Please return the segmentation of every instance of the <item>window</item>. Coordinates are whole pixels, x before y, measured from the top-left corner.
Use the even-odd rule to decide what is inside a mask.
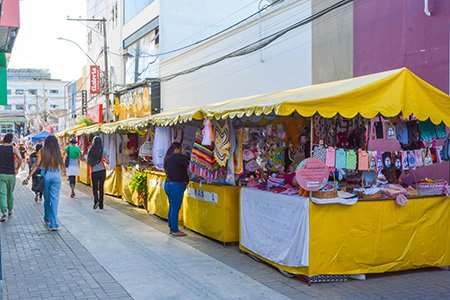
[[[5,105],[4,108],[6,110],[11,110],[12,109],[11,105]]]
[[[59,92],[59,90],[54,90],[50,89],[49,93],[52,94],[58,94]]]
[[[15,91],[15,95],[23,95],[24,94],[24,90],[22,89],[16,89]]]
[[[28,109],[31,110],[36,110],[36,105],[34,104],[30,104],[32,105],[28,105]]]
[[[37,89],[29,89],[28,92],[33,95],[36,95],[37,93]]]
[[[51,108],[55,109],[59,107],[58,105],[51,104],[50,107]]]
[[[16,105],[16,110],[24,110],[24,105]]]
[[[0,124],[0,131],[2,135],[4,135],[8,133],[11,133],[13,130],[13,125],[11,124]]]
[[[7,89],[7,95],[11,95],[11,89]]]
[[[136,16],[137,15],[146,7],[151,4],[154,0],[124,0],[123,4],[124,12],[124,23],[126,23]]]

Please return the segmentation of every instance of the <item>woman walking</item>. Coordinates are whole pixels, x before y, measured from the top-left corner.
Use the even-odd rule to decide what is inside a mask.
[[[44,178],[44,221],[47,226],[48,224],[51,231],[57,231],[59,226],[58,224],[57,217],[60,189],[61,189],[61,176],[60,171],[65,172],[65,166],[61,155],[61,151],[56,136],[50,135],[45,139],[44,146],[38,153],[37,160],[28,177],[24,180],[23,184],[28,184],[30,177],[38,170],[39,166],[42,170]]]
[[[3,142],[0,146],[0,208],[2,214],[0,218],[0,222],[6,222],[6,211],[10,219],[13,215],[13,208],[14,200],[13,193],[15,186],[16,180],[16,176],[22,163],[21,155],[19,149],[12,145],[13,135],[11,134],[6,134],[3,139]]]
[[[184,192],[186,189],[189,179],[187,170],[189,163],[189,157],[182,154],[182,147],[180,143],[174,142],[169,148],[164,158],[164,169],[167,176],[166,182],[164,184],[164,189],[169,199],[168,225],[170,230],[170,234],[174,236],[186,236],[187,234],[178,230],[178,218],[183,199]]]
[[[98,208],[103,209],[104,191],[104,184],[106,177],[106,171],[104,163],[109,163],[108,158],[106,157],[101,138],[97,136],[93,139],[93,144],[88,153],[87,163],[91,168],[91,177],[93,189],[94,203],[93,210]]]
[[[37,144],[35,148],[35,151],[30,154],[29,161],[29,170],[31,171],[37,161],[37,157],[39,152],[42,148],[42,144]],[[41,171],[41,170],[38,166],[38,170],[31,176],[32,180],[32,187],[36,186],[38,181],[38,177]],[[35,193],[35,202],[42,201],[43,194],[43,191],[36,191],[32,189]]]
[[[64,152],[65,156],[65,162],[68,158],[68,164],[66,163],[67,170],[66,175],[68,176],[71,189],[71,193],[70,197],[73,198],[75,197],[75,192],[76,176],[80,176],[80,171],[78,161],[82,159],[82,153],[81,149],[76,145],[77,141],[74,137],[70,141],[70,145],[66,147]]]

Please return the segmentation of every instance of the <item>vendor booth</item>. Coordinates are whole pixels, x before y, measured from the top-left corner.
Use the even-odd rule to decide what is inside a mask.
[[[77,137],[78,145],[81,149],[83,158],[87,158],[88,149],[90,147],[93,135],[98,133],[100,130],[101,124],[96,124],[89,126],[83,126],[73,131],[73,135]],[[85,159],[79,161],[80,175],[77,180],[87,185],[91,185],[91,176],[90,169]]]
[[[180,212],[185,227],[223,243],[239,242],[241,250],[287,273],[305,276],[311,282],[345,279],[347,275],[396,271],[425,267],[450,265],[450,187],[450,136],[450,97],[404,68],[355,78],[267,94],[234,99],[201,107],[189,107],[123,122],[112,130],[120,138],[116,143],[118,156],[116,165],[121,167],[122,198],[163,218],[167,218],[168,201],[164,191],[164,156],[172,142],[179,142],[190,159],[189,170],[190,179]],[[147,199],[136,196],[134,185],[145,176]],[[145,135],[135,134],[145,131]]]

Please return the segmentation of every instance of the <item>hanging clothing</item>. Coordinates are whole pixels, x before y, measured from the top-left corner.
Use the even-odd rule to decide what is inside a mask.
[[[214,156],[217,162],[221,167],[226,166],[227,160],[229,159],[230,155],[231,140],[230,137],[230,130],[229,126],[226,122],[223,126],[217,123],[214,127]]]
[[[171,127],[156,127],[155,132],[155,136],[152,153],[153,155],[153,162],[156,168],[160,170],[164,170],[164,159],[165,155],[171,144],[172,139],[171,134]]]
[[[214,136],[213,127],[210,119],[206,118],[203,122],[204,127],[202,131],[202,135],[203,137],[202,142],[201,144],[205,146],[210,146],[214,140]]]

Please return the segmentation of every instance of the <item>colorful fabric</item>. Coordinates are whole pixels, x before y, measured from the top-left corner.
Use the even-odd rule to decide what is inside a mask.
[[[201,144],[205,146],[210,146],[214,140],[214,134],[212,124],[210,119],[206,118],[203,123],[204,127],[202,131],[203,138]]]
[[[358,154],[358,170],[363,170],[361,171],[369,170],[369,155],[366,151],[359,149]]]
[[[234,158],[235,172],[236,175],[240,175],[244,172],[243,155],[243,130],[238,128],[235,132],[236,144],[236,148],[233,154]]]
[[[441,122],[440,124],[435,126],[435,128],[436,134],[438,139],[442,139],[447,137],[446,128],[445,123]]]
[[[402,166],[402,170],[407,170],[409,169],[409,165],[408,152],[406,151],[401,151]]]
[[[336,168],[339,169],[345,169],[346,167],[346,153],[344,149],[340,148],[338,149],[336,149]]]
[[[336,149],[332,147],[328,147],[326,150],[326,165],[331,168],[333,168],[335,167],[336,157]]]
[[[415,153],[416,163],[416,167],[420,167],[424,166],[423,158],[423,154],[421,149],[418,149],[414,151]]]
[[[226,183],[231,185],[235,185],[236,184],[235,179],[235,169],[234,158],[232,159],[228,159],[227,164],[227,174],[225,180]],[[235,131],[231,123],[231,121],[229,126],[230,130],[230,141],[231,145],[230,152],[234,153],[236,149],[236,142]]]
[[[224,126],[220,126],[220,124],[214,125],[214,156],[219,166],[226,166],[227,161],[230,156],[230,149],[231,145],[229,124],[225,123]]]
[[[401,143],[399,144],[407,145],[408,143],[408,131],[407,126],[405,122],[401,122],[397,124],[396,132],[397,140]]]
[[[420,136],[420,140],[430,142],[437,138],[436,133],[435,126],[429,119],[425,121],[419,121],[419,128]]]
[[[356,170],[357,166],[357,156],[355,151],[353,150],[348,150],[346,154],[346,169],[351,170]]]
[[[202,135],[201,130],[198,130],[195,139],[192,151],[190,166],[190,171],[195,175],[210,182],[217,178],[217,170],[219,167],[214,157],[214,146],[206,146],[202,145],[203,136]]]
[[[313,149],[313,157],[322,160],[324,162],[326,162],[326,148],[322,145],[315,145]]]

